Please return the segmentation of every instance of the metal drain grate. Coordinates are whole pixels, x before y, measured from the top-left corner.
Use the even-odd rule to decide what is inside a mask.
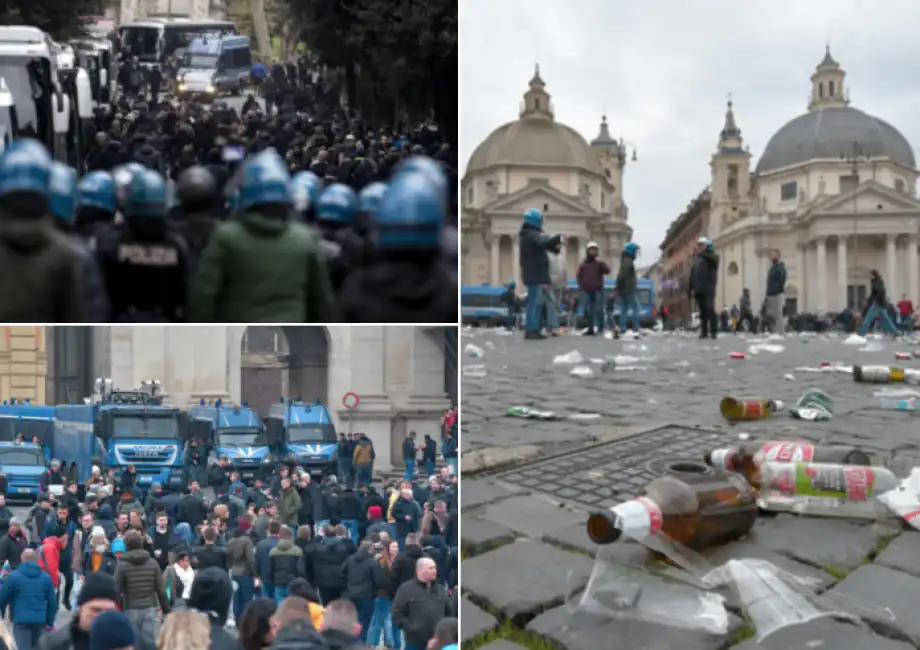
[[[530,462],[497,474],[496,479],[525,488],[530,491],[543,493],[559,501],[590,509],[609,508],[638,495],[650,481],[665,474],[668,464],[689,460],[700,462],[704,452],[709,448],[726,445],[725,433],[674,426],[666,426],[625,439],[597,445],[591,448]]]

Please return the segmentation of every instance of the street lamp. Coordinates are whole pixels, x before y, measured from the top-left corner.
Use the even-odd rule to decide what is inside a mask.
[[[860,183],[858,166],[860,162],[871,162],[871,157],[864,152],[859,142],[854,140],[852,144],[852,149],[850,153],[840,153],[840,160],[851,165],[851,178],[855,183],[853,199],[853,253],[848,272],[855,278],[856,265],[858,258],[858,194],[855,190],[858,189]],[[857,305],[861,302],[858,295],[858,289],[861,285],[855,283],[853,293],[853,303]],[[855,306],[850,304],[849,296],[847,296],[847,302],[850,307]],[[847,280],[847,290],[849,285]]]
[[[626,141],[621,137],[618,144],[618,152],[621,158],[625,158],[627,153],[630,148],[632,149],[631,161],[635,163],[638,159],[637,154],[637,147],[633,143]]]

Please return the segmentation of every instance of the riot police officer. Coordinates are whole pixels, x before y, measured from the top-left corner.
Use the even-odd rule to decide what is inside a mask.
[[[328,267],[333,289],[337,294],[351,269],[355,260],[359,258],[362,246],[353,227],[359,204],[357,195],[349,186],[339,183],[334,183],[321,192],[316,203],[316,224],[323,238],[322,249]]]
[[[297,218],[307,223],[313,223],[315,219],[315,213],[316,199],[322,189],[322,181],[315,173],[308,171],[300,171],[293,176],[291,185],[292,191],[292,207]]]
[[[117,201],[116,184],[112,175],[104,171],[94,171],[85,176],[78,182],[75,199],[75,217],[74,222],[75,232],[82,237],[90,251],[96,250],[99,238],[112,240],[115,236],[114,223],[117,210]]]
[[[134,174],[125,194],[124,207],[125,222],[119,226],[114,246],[100,247],[97,252],[112,306],[113,322],[177,322],[185,319],[187,300],[188,254],[184,241],[168,224],[166,219],[167,193],[164,177],[153,171],[145,169]]]
[[[354,228],[359,237],[366,238],[368,227],[382,200],[387,190],[386,184],[381,182],[373,182],[362,189],[359,195],[359,210],[355,221]]]
[[[58,162],[53,162],[50,189],[49,211],[58,227],[66,236],[68,241],[79,260],[82,276],[87,322],[106,322],[108,315],[108,301],[101,275],[94,256],[87,247],[83,239],[75,234],[75,213],[78,194],[76,172],[72,167]]]
[[[193,320],[203,322],[328,322],[330,315],[332,298],[327,269],[320,251],[317,234],[305,225],[291,221],[291,179],[284,161],[276,150],[269,148],[251,157],[242,168],[234,203],[235,217],[215,228],[201,257],[193,286],[191,303]]]
[[[416,162],[397,170],[371,222],[369,247],[371,258],[364,267],[354,270],[344,284],[337,309],[338,320],[345,322],[400,322],[404,323],[457,322],[457,284],[443,259],[442,234],[447,205],[447,182],[426,162]]]
[[[205,167],[196,165],[185,170],[179,177],[177,185],[179,208],[174,215],[176,227],[187,243],[193,266],[197,266],[197,261],[208,242],[212,232],[218,222],[217,211],[218,186],[212,173]]]
[[[85,295],[78,256],[63,234],[56,230],[48,213],[52,167],[52,159],[43,145],[33,139],[18,139],[0,155],[0,267],[5,271],[0,274],[0,322],[85,322],[86,316]]]

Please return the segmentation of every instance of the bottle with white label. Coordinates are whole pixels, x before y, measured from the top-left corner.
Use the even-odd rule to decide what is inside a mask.
[[[715,449],[704,453],[704,462],[711,467],[742,474],[755,489],[759,489],[761,484],[760,467],[764,462],[790,463],[795,462],[811,462],[866,466],[871,465],[871,459],[862,451],[853,447],[821,445],[814,445],[806,441],[754,441],[735,447]]]
[[[754,492],[745,479],[738,475],[714,472],[702,464],[683,463],[680,471],[656,479],[649,484],[641,497],[618,505],[607,511],[591,514],[588,520],[587,531],[590,539],[596,544],[609,544],[623,538],[641,541],[661,535],[694,550],[699,550],[738,539],[748,533],[755,523],[758,511]]]

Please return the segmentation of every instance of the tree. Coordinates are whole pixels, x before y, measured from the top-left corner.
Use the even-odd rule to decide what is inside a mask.
[[[48,33],[56,41],[62,42],[86,36],[85,27],[91,22],[93,17],[103,14],[108,4],[108,0],[3,0],[0,4],[0,25],[23,25],[34,26]]]
[[[456,134],[457,114],[457,3],[453,0],[283,0],[291,21],[298,29],[300,38],[323,64],[344,70],[349,105],[375,120],[396,123],[423,121],[432,110],[443,131]]]

